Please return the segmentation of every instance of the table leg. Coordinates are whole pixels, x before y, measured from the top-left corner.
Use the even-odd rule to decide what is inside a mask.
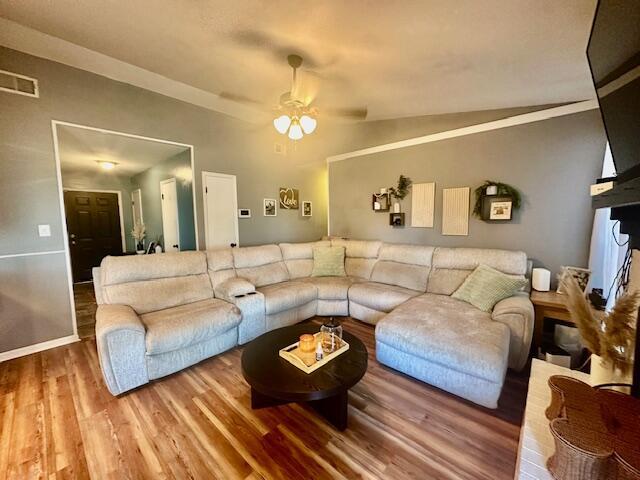
[[[345,430],[347,428],[348,418],[348,391],[345,391],[334,396],[319,400],[308,402],[311,406],[336,428],[341,431]]]
[[[535,313],[534,322],[533,347],[534,353],[537,357],[538,352],[538,348],[542,346],[542,342],[544,326],[544,308],[537,306],[534,309]]]

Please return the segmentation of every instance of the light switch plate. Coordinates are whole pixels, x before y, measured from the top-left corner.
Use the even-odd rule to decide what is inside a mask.
[[[40,237],[50,237],[51,235],[51,229],[49,224],[45,224],[41,225],[38,225],[38,232]]]

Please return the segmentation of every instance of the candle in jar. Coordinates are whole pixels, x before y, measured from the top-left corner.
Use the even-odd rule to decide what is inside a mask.
[[[299,347],[301,351],[307,353],[311,353],[315,352],[316,346],[315,337],[310,334],[302,334],[299,339]]]

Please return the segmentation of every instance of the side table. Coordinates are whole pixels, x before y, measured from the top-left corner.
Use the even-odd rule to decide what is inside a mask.
[[[575,323],[571,320],[569,312],[564,304],[566,296],[553,291],[543,292],[532,290],[530,297],[535,309],[535,318],[533,340],[532,342],[535,353],[542,344],[542,340],[544,323],[545,318],[560,320],[575,325]]]

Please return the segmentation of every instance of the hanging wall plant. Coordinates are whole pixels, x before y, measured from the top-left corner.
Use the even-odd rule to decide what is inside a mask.
[[[510,185],[499,182],[486,180],[484,184],[475,189],[475,203],[473,213],[475,216],[484,220],[511,220],[513,211],[519,209],[521,205],[521,195],[519,191]]]
[[[400,202],[408,195],[410,189],[412,184],[412,180],[408,177],[403,176],[405,175],[400,175],[398,180],[397,187],[390,187],[388,190],[389,194],[400,201],[394,203],[393,209],[394,213],[400,213]]]

